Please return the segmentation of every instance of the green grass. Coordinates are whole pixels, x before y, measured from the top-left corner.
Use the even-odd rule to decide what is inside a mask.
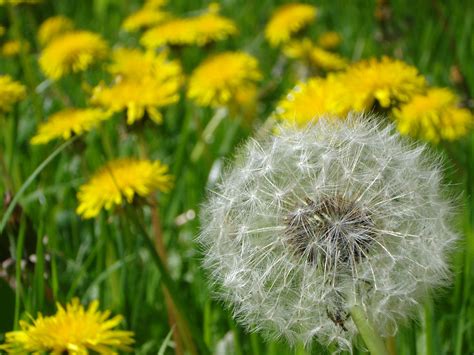
[[[168,308],[161,288],[165,279],[158,269],[140,233],[154,234],[151,220],[153,209],[148,206],[141,207],[138,225],[126,213],[112,214],[104,213],[94,220],[82,220],[75,214],[77,188],[106,161],[114,157],[147,155],[149,159],[160,159],[169,165],[176,179],[174,189],[168,194],[159,195],[159,212],[168,259],[168,283],[173,282],[176,290],[170,297],[181,301],[194,331],[213,354],[217,347],[227,346],[224,354],[319,354],[328,351],[316,344],[311,350],[291,349],[283,342],[269,342],[254,334],[247,333],[232,319],[230,310],[213,298],[206,275],[200,266],[201,253],[194,240],[199,230],[199,218],[192,218],[183,224],[176,224],[177,218],[191,211],[199,217],[199,208],[206,195],[206,187],[211,170],[231,159],[233,151],[253,130],[229,117],[216,130],[212,140],[198,160],[191,160],[191,154],[200,140],[200,133],[214,114],[212,110],[199,108],[182,97],[178,103],[164,110],[165,123],[159,127],[149,120],[128,128],[121,113],[96,130],[64,147],[36,177],[34,172],[62,144],[58,142],[42,146],[31,146],[29,142],[39,121],[64,106],[65,100],[80,107],[86,104],[87,94],[80,88],[82,79],[93,86],[105,77],[100,65],[82,76],[75,75],[47,85],[37,65],[38,46],[35,35],[38,25],[49,16],[63,14],[73,19],[78,27],[99,32],[112,44],[136,45],[139,37],[119,31],[121,20],[141,4],[137,1],[90,0],[86,1],[46,1],[42,4],[8,9],[0,5],[0,24],[7,26],[9,38],[21,37],[29,41],[33,50],[17,59],[0,57],[0,73],[11,75],[28,86],[30,95],[12,113],[0,118],[0,153],[2,161],[0,195],[20,194],[17,207],[5,217],[6,205],[1,213],[7,225],[0,237],[0,253],[2,260],[13,260],[13,265],[0,272],[0,341],[3,333],[18,327],[18,320],[41,312],[47,314],[54,312],[56,301],[64,303],[76,295],[85,303],[99,298],[102,308],[125,315],[124,327],[136,333],[136,353],[143,354],[157,353],[170,332],[167,316]],[[455,87],[466,102],[471,105],[474,94],[474,30],[474,1],[390,1],[392,15],[385,33],[389,40],[379,41],[381,28],[374,16],[375,3],[367,1],[322,0],[317,3],[322,13],[309,32],[313,34],[334,29],[343,35],[341,53],[352,60],[385,54],[397,56],[418,67],[433,85]],[[463,240],[453,254],[454,285],[433,294],[434,298],[423,307],[417,319],[402,326],[395,340],[398,354],[466,354],[474,352],[474,288],[474,136],[471,132],[471,136],[451,144],[449,157],[444,148],[436,148],[448,157],[447,178],[455,194],[461,194],[459,225]],[[244,1],[230,0],[222,2],[222,13],[236,21],[240,31],[239,36],[206,48],[186,48],[180,53],[183,66],[188,74],[209,53],[229,49],[244,49],[258,57],[264,76],[262,87],[272,87],[260,103],[254,126],[258,128],[274,108],[276,100],[295,84],[295,78],[288,69],[282,79],[271,74],[280,54],[265,42],[262,30],[272,11],[281,1]],[[166,7],[180,15],[204,7],[204,1],[175,0]],[[455,65],[462,74],[463,82],[452,83],[450,75]],[[33,181],[22,192],[21,188],[32,177]],[[459,170],[449,158],[461,163]],[[30,259],[22,268],[20,259]]]

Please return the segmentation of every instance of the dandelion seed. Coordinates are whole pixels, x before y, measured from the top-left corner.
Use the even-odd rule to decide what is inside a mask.
[[[68,140],[73,134],[78,135],[91,130],[101,122],[111,117],[111,114],[98,109],[88,108],[84,109],[68,108],[54,114],[48,118],[48,120],[40,125],[37,133],[31,140],[31,144],[44,144],[54,139],[61,138]]]
[[[433,288],[446,284],[449,273],[447,258],[457,236],[450,225],[453,214],[452,202],[444,195],[439,160],[431,156],[424,147],[409,146],[390,126],[383,128],[371,117],[351,116],[345,119],[323,118],[301,129],[286,125],[280,128],[278,135],[261,141],[250,140],[237,154],[235,165],[228,170],[212,192],[202,211],[200,241],[205,249],[205,265],[218,289],[218,295],[232,306],[236,318],[251,330],[260,331],[272,338],[284,337],[292,344],[301,342],[309,346],[314,339],[325,345],[338,344],[341,349],[350,350],[352,341],[358,330],[350,314],[355,307],[362,308],[376,329],[384,336],[393,335],[399,321],[410,316]]]
[[[77,196],[79,201],[79,205],[76,212],[84,218],[92,218],[97,216],[102,209],[110,210],[115,206],[120,206],[123,202],[131,203],[136,196],[147,197],[156,190],[167,192],[171,189],[173,180],[172,176],[168,174],[168,167],[158,161],[152,161],[123,158],[110,162],[93,176],[90,181],[80,187]]]
[[[115,350],[130,351],[133,343],[133,332],[114,329],[122,322],[123,317],[119,315],[111,318],[109,311],[102,312],[98,310],[99,302],[94,300],[86,310],[76,298],[64,307],[57,303],[57,313],[52,316],[44,316],[40,314],[32,322],[20,321],[21,330],[6,333],[6,343],[0,346],[0,348],[11,354],[39,353],[50,352],[56,354],[86,354],[90,351],[100,354],[114,354]]]
[[[255,82],[261,79],[261,74],[258,68],[258,61],[252,56],[242,52],[225,52],[213,56],[207,59],[196,68],[192,74],[189,83],[187,96],[202,106],[225,106],[232,102],[236,97],[237,92],[253,86]]]
[[[23,85],[18,82],[14,81],[10,76],[6,75],[0,75],[0,113],[4,112],[8,112],[12,110],[14,104],[26,97],[26,89]]]
[[[265,29],[265,36],[272,46],[275,47],[284,43],[288,42],[293,34],[299,31],[310,23],[315,19],[317,12],[317,7],[306,4],[293,3],[295,4],[289,4],[283,5],[275,10]]]
[[[394,110],[394,116],[399,130],[402,134],[406,134],[423,139],[437,144],[440,140],[455,140],[467,134],[474,124],[474,117],[471,112],[467,109],[459,107],[459,98],[447,88],[432,88],[422,95],[416,95],[409,102]]]
[[[72,31],[57,37],[48,44],[43,50],[40,56],[39,61],[41,68],[47,77],[56,80],[69,73],[83,71],[90,67],[95,61],[106,58],[108,51],[108,47],[104,40],[98,35],[94,33],[86,31]]]

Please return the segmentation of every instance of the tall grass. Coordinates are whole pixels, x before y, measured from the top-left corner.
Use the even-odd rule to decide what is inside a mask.
[[[202,344],[193,340],[196,351],[202,353],[204,348],[219,354],[319,354],[333,351],[315,345],[311,350],[291,349],[283,342],[263,340],[258,334],[248,334],[232,319],[231,312],[212,297],[207,278],[200,266],[201,253],[195,242],[199,227],[199,208],[206,195],[206,184],[232,156],[233,149],[252,133],[251,125],[239,124],[229,116],[215,129],[212,140],[204,145],[202,155],[192,155],[215,112],[198,107],[181,97],[179,102],[165,110],[163,125],[158,126],[150,121],[125,129],[123,115],[119,114],[96,130],[69,144],[52,143],[44,146],[31,146],[29,142],[38,122],[65,105],[85,106],[87,96],[82,87],[96,85],[105,76],[99,67],[81,76],[70,76],[55,83],[45,81],[38,68],[36,34],[38,26],[48,15],[63,14],[73,19],[78,27],[99,32],[111,43],[137,45],[137,37],[120,31],[120,24],[125,16],[140,5],[139,1],[87,0],[83,1],[46,1],[38,5],[15,7],[0,7],[0,22],[9,29],[8,37],[28,40],[33,50],[21,54],[18,59],[0,58],[0,73],[8,73],[28,86],[29,95],[14,111],[0,121],[1,194],[6,202],[2,211],[0,254],[3,264],[0,268],[0,334],[18,328],[18,321],[28,314],[53,313],[56,301],[63,303],[77,295],[84,303],[98,298],[103,306],[125,316],[125,327],[136,333],[136,352],[140,354],[157,353],[164,343],[167,353],[173,353],[168,316],[170,308],[162,286],[168,287],[171,300],[185,316]],[[391,17],[385,25],[374,18],[375,3],[363,1],[321,0],[317,4],[322,13],[312,31],[333,30],[340,32],[343,38],[341,53],[352,60],[383,54],[398,56],[415,65],[435,86],[455,86],[471,107],[474,94],[474,1],[390,1]],[[433,295],[433,300],[425,305],[418,319],[403,325],[394,341],[398,354],[467,354],[474,351],[474,157],[474,136],[471,132],[471,136],[438,150],[447,156],[447,180],[455,193],[461,194],[459,224],[463,239],[453,254],[454,285]],[[145,156],[168,163],[176,180],[172,193],[160,195],[158,206],[145,206],[136,224],[125,214],[102,213],[98,219],[82,220],[75,214],[77,187],[106,161],[116,156]],[[222,2],[222,13],[236,21],[240,31],[240,36],[207,48],[184,48],[180,55],[187,74],[209,53],[225,49],[245,49],[258,57],[265,79],[262,86],[271,88],[262,98],[255,127],[259,127],[274,108],[276,100],[295,83],[294,77],[275,78],[273,73],[279,54],[265,43],[262,30],[273,9],[282,2],[273,0],[249,1],[226,0]],[[166,254],[166,267],[159,271],[141,233],[156,239],[157,230],[153,217],[160,219],[161,238]],[[179,15],[207,6],[204,1],[174,0],[167,7]],[[453,72],[461,73],[453,83]]]

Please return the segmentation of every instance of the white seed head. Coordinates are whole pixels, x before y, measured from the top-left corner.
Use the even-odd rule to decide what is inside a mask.
[[[250,140],[237,154],[235,164],[226,172],[203,208],[200,240],[205,250],[204,266],[208,269],[221,297],[232,306],[235,317],[251,330],[261,331],[270,337],[283,337],[293,344],[299,341],[309,346],[315,338],[322,344],[338,344],[341,349],[350,349],[357,330],[349,315],[350,308],[355,304],[361,305],[378,331],[384,336],[394,334],[399,320],[409,317],[432,288],[446,284],[449,277],[448,255],[457,236],[451,227],[453,204],[445,194],[441,178],[441,162],[423,147],[410,144],[395,133],[392,126],[382,127],[369,116],[350,116],[345,120],[321,119],[303,129],[281,127],[278,134],[261,141]]]

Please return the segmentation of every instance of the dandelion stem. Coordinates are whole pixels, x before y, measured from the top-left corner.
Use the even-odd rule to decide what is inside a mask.
[[[208,354],[209,351],[202,338],[202,336],[194,324],[190,322],[188,315],[191,313],[185,305],[187,304],[181,299],[179,291],[173,279],[169,275],[163,262],[147,232],[143,226],[137,212],[132,208],[127,208],[127,214],[129,219],[137,229],[159,272],[164,286],[173,297],[171,298],[175,305],[176,309],[179,313],[181,322],[186,323],[187,328],[189,328],[200,350],[200,354]]]
[[[20,198],[26,190],[35,179],[48,164],[60,153],[68,146],[73,143],[78,136],[77,136],[67,141],[60,146],[47,157],[34,171],[27,179],[20,188],[13,198],[5,213],[4,214],[0,223],[0,234],[4,229],[6,224],[9,218]]]
[[[352,317],[352,318],[358,329],[360,334],[364,341],[370,353],[374,355],[389,355],[389,354],[385,347],[384,343],[382,339],[375,331],[363,309],[360,306],[356,305],[351,308],[350,312]]]

